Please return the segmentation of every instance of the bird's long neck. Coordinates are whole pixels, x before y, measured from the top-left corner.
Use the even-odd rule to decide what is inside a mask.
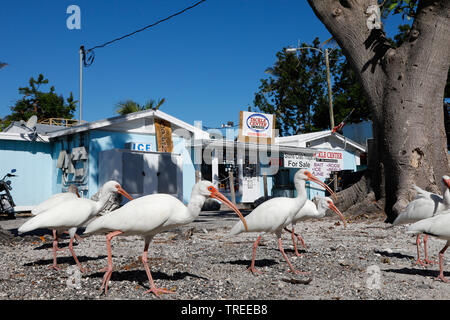
[[[444,193],[443,198],[443,202],[447,209],[450,209],[450,189],[447,187]]]
[[[316,216],[317,218],[321,218],[325,216],[326,214],[326,210],[327,212],[328,208],[327,206],[319,205],[318,207],[318,211],[316,212],[318,212]]]
[[[306,186],[306,181],[302,179],[303,180],[300,180],[294,181],[297,193],[297,197],[295,198],[296,204],[299,207],[297,211],[301,209],[301,207],[303,207],[305,203],[307,198],[306,189],[305,184]]]
[[[99,200],[95,202],[95,214],[103,210],[105,207],[111,195],[111,193],[107,193],[105,194],[101,194]]]
[[[187,212],[189,216],[193,219],[194,219],[199,216],[200,213],[204,203],[206,199],[204,196],[197,194],[193,193],[187,206]]]

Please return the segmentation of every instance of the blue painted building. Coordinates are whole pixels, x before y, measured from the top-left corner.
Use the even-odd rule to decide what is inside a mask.
[[[295,136],[275,138],[275,145],[245,143],[217,137],[198,126],[193,126],[158,110],[147,110],[68,127],[37,125],[34,131],[20,123],[16,123],[0,134],[0,166],[5,174],[15,167],[19,176],[12,181],[12,194],[17,206],[16,211],[29,210],[53,194],[66,191],[69,185],[76,185],[83,197],[91,198],[105,182],[112,179],[117,181],[134,197],[155,193],[170,193],[187,204],[193,186],[198,179],[211,180],[225,196],[231,197],[231,188],[234,188],[237,203],[250,203],[264,195],[264,181],[266,181],[268,195],[296,196],[293,186],[293,176],[299,167],[298,162],[304,164],[323,180],[329,176],[330,170],[355,170],[360,163],[360,154],[365,152],[365,147],[341,135],[325,131]],[[308,190],[309,199],[317,194],[323,195],[324,191],[312,184]],[[234,187],[230,184],[229,171],[234,173]]]
[[[17,170],[17,177],[11,178],[13,188],[11,193],[16,204],[22,207],[26,210],[30,207],[51,196],[52,194],[52,169],[51,165],[52,157],[52,147],[48,140],[32,142],[27,135],[16,133],[3,133],[0,137],[0,166],[1,170],[0,175],[2,177],[13,169]]]
[[[69,185],[73,184],[77,186],[84,197],[90,197],[95,194],[103,183],[112,179],[117,180],[134,197],[157,192],[171,193],[185,202],[189,200],[192,187],[195,183],[195,169],[192,159],[189,141],[194,138],[209,138],[207,133],[160,111],[149,110],[87,123],[71,127],[49,128],[41,128],[33,138],[29,128],[18,125],[10,127],[4,132],[0,133],[0,166],[6,173],[13,168],[17,169],[19,177],[14,180],[12,195],[20,209],[26,210],[48,198],[53,194],[66,191]],[[172,152],[162,152],[158,143],[155,119],[158,123],[164,121],[165,130],[170,131],[173,148]]]

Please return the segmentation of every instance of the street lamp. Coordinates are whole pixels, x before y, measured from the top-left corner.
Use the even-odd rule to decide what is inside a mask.
[[[85,51],[83,44],[80,48],[79,52],[80,54],[80,62],[79,81],[80,81],[79,86],[79,124],[83,123],[82,122],[82,95],[83,77],[82,79],[83,73],[82,75],[83,67],[83,59]]]
[[[330,120],[331,128],[332,130],[335,126],[334,121],[334,116],[332,98],[331,85],[330,72],[329,61],[328,50],[326,49],[323,51],[317,48],[311,47],[301,47],[297,48],[288,48],[284,50],[287,52],[297,52],[297,50],[308,49],[316,50],[324,54],[325,54],[326,66],[327,76],[328,92],[329,108]]]
[[[335,126],[334,121],[334,116],[332,100],[331,83],[329,62],[328,51],[325,47],[325,50],[323,51],[317,48],[311,47],[301,47],[297,48],[288,48],[284,51],[289,52],[297,52],[297,50],[308,49],[316,50],[324,54],[325,55],[326,65],[327,77],[328,91],[329,109],[330,119],[331,128],[332,132]],[[335,192],[337,189],[337,175],[335,172],[333,181],[334,181],[333,187]]]

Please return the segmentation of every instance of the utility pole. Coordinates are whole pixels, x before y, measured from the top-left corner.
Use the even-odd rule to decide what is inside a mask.
[[[79,96],[79,124],[83,123],[82,122],[82,75],[84,48],[83,44],[81,47],[80,45],[80,52],[79,50],[80,56],[80,82],[79,87],[80,91]]]
[[[331,130],[333,130],[335,126],[334,117],[333,105],[332,101],[331,80],[330,72],[329,59],[328,50],[326,49],[323,51],[317,48],[311,47],[301,47],[299,48],[288,48],[287,47],[286,52],[295,52],[298,50],[305,49],[309,49],[316,50],[322,53],[324,53],[325,57],[326,67],[327,76],[328,94],[329,109],[330,121]],[[333,176],[334,176],[334,181],[333,188],[336,192],[338,184],[337,181],[338,177],[336,172]]]
[[[263,177],[264,193],[264,197],[267,198],[268,196],[268,190],[267,177],[267,173],[265,172],[263,173]]]
[[[331,83],[330,70],[329,63],[328,50],[326,49],[323,51],[317,48],[313,47],[300,47],[298,48],[288,48],[284,51],[289,52],[297,52],[295,51],[300,50],[307,49],[316,50],[322,53],[324,53],[325,57],[327,77],[328,91],[329,108],[330,120],[331,130],[333,130],[334,126],[334,116],[332,98]]]
[[[231,197],[232,198],[231,200],[234,205],[236,205],[236,200],[234,184],[234,179],[233,170],[230,170],[229,173],[229,181]]]
[[[331,128],[332,130],[335,126],[334,121],[334,116],[332,99],[331,82],[330,72],[329,61],[328,51],[329,50],[325,49],[325,56],[326,64],[327,78],[328,90],[329,110],[330,120]]]
[[[327,78],[328,90],[329,110],[330,118],[331,130],[333,130],[335,126],[334,120],[334,116],[332,98],[330,73],[329,60],[328,51],[329,50],[325,49],[325,58],[326,62]],[[338,177],[337,173],[333,173],[333,191],[336,192],[338,185]]]

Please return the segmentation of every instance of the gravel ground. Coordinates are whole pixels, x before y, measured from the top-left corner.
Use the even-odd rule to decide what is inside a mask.
[[[307,275],[292,275],[278,249],[274,234],[265,234],[257,251],[256,266],[264,273],[255,275],[245,270],[250,264],[252,253],[252,243],[257,238],[257,233],[246,233],[235,236],[228,235],[228,231],[238,219],[230,212],[203,212],[195,222],[182,228],[156,236],[149,249],[149,264],[157,286],[175,290],[175,294],[162,294],[161,299],[215,300],[226,299],[328,300],[339,299],[359,300],[378,299],[450,299],[450,285],[433,279],[438,275],[438,264],[425,268],[414,264],[416,255],[415,238],[404,233],[404,227],[392,228],[385,224],[382,217],[350,221],[346,229],[333,216],[298,224],[296,230],[302,235],[308,245],[306,250],[300,247],[301,257],[295,257],[289,233],[284,233],[283,245],[290,260],[297,269],[311,272]],[[144,292],[149,289],[147,276],[140,260],[144,243],[141,237],[116,237],[112,242],[114,271],[112,275],[107,297],[100,292],[103,274],[99,270],[107,265],[105,237],[101,235],[89,236],[73,247],[79,259],[88,272],[79,276],[78,270],[68,250],[58,252],[60,272],[49,268],[52,264],[52,239],[50,230],[37,230],[31,234],[17,237],[17,228],[30,217],[19,217],[14,220],[0,220],[0,226],[11,233],[10,237],[0,237],[0,300],[34,299],[78,300],[85,299],[158,299],[153,295]],[[446,241],[437,239],[429,239],[429,254],[434,260]],[[59,246],[67,250],[68,239],[64,238]],[[444,269],[449,270],[449,265],[444,262]]]

